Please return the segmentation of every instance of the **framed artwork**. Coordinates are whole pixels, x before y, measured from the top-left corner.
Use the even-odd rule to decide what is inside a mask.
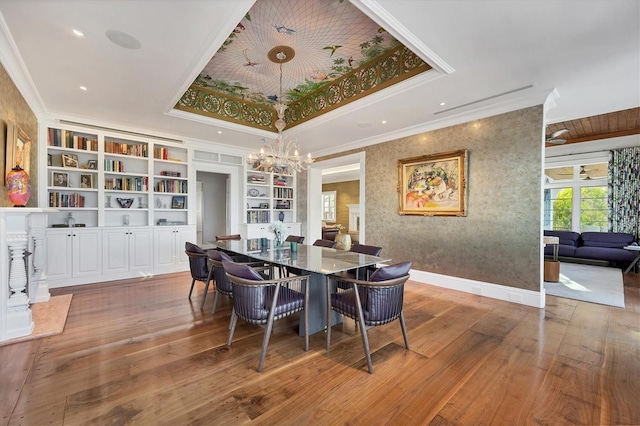
[[[78,168],[78,156],[74,154],[62,154],[62,166],[65,167],[74,168]]]
[[[172,203],[171,208],[174,209],[184,209],[185,207],[185,196],[173,196],[172,199]]]
[[[51,181],[51,185],[55,187],[68,187],[69,179],[69,174],[65,172],[60,172],[54,171],[52,172]]]
[[[94,175],[90,173],[86,174],[80,174],[80,188],[89,189],[95,188],[94,187]]]
[[[97,169],[97,160],[88,160],[88,169]]]
[[[466,216],[466,184],[467,150],[453,151],[398,160],[398,179],[399,215],[450,216]]]
[[[17,166],[21,167],[24,170],[31,176],[30,164],[31,152],[31,140],[27,134],[17,125],[11,121],[7,121],[7,130],[5,162],[5,171],[2,176],[3,182],[7,173]]]

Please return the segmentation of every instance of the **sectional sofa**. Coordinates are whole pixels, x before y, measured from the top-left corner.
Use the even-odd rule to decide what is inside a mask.
[[[633,244],[638,245],[633,234],[608,232],[586,232],[580,233],[569,231],[553,231],[545,230],[543,235],[558,237],[559,241],[558,256],[562,258],[567,258],[582,259],[592,261],[599,261],[608,262],[616,265],[622,267],[627,265],[633,261],[635,257],[635,252],[622,248]],[[547,245],[544,250],[545,255],[552,255],[553,249],[552,245]]]

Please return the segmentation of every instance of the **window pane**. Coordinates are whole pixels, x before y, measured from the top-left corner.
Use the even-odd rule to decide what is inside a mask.
[[[608,215],[607,200],[608,190],[607,186],[598,186],[594,187],[584,187],[580,188],[580,228],[581,232],[589,231],[606,232],[608,223]]]
[[[551,168],[545,169],[546,182],[556,182],[560,181],[573,180],[574,171],[574,167],[570,166],[565,166],[567,167]]]
[[[545,189],[544,196],[544,230],[572,230],[572,200],[573,196],[572,192],[572,188],[562,188],[558,189]]]

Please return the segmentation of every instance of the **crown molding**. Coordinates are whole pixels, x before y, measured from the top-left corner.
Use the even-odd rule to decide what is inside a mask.
[[[44,114],[46,110],[44,103],[37,90],[17,47],[2,13],[0,11],[0,62],[3,66],[25,100],[36,116]]]

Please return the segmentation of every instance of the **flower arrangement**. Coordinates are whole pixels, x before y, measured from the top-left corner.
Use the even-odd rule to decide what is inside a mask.
[[[269,229],[268,227],[269,232],[274,233],[274,241],[276,246],[281,246],[286,238],[287,228],[283,223],[283,222],[278,220],[270,224]]]
[[[338,231],[339,233],[343,233],[342,232],[345,228],[344,226],[340,224],[336,224],[335,227],[335,228],[339,230]]]

